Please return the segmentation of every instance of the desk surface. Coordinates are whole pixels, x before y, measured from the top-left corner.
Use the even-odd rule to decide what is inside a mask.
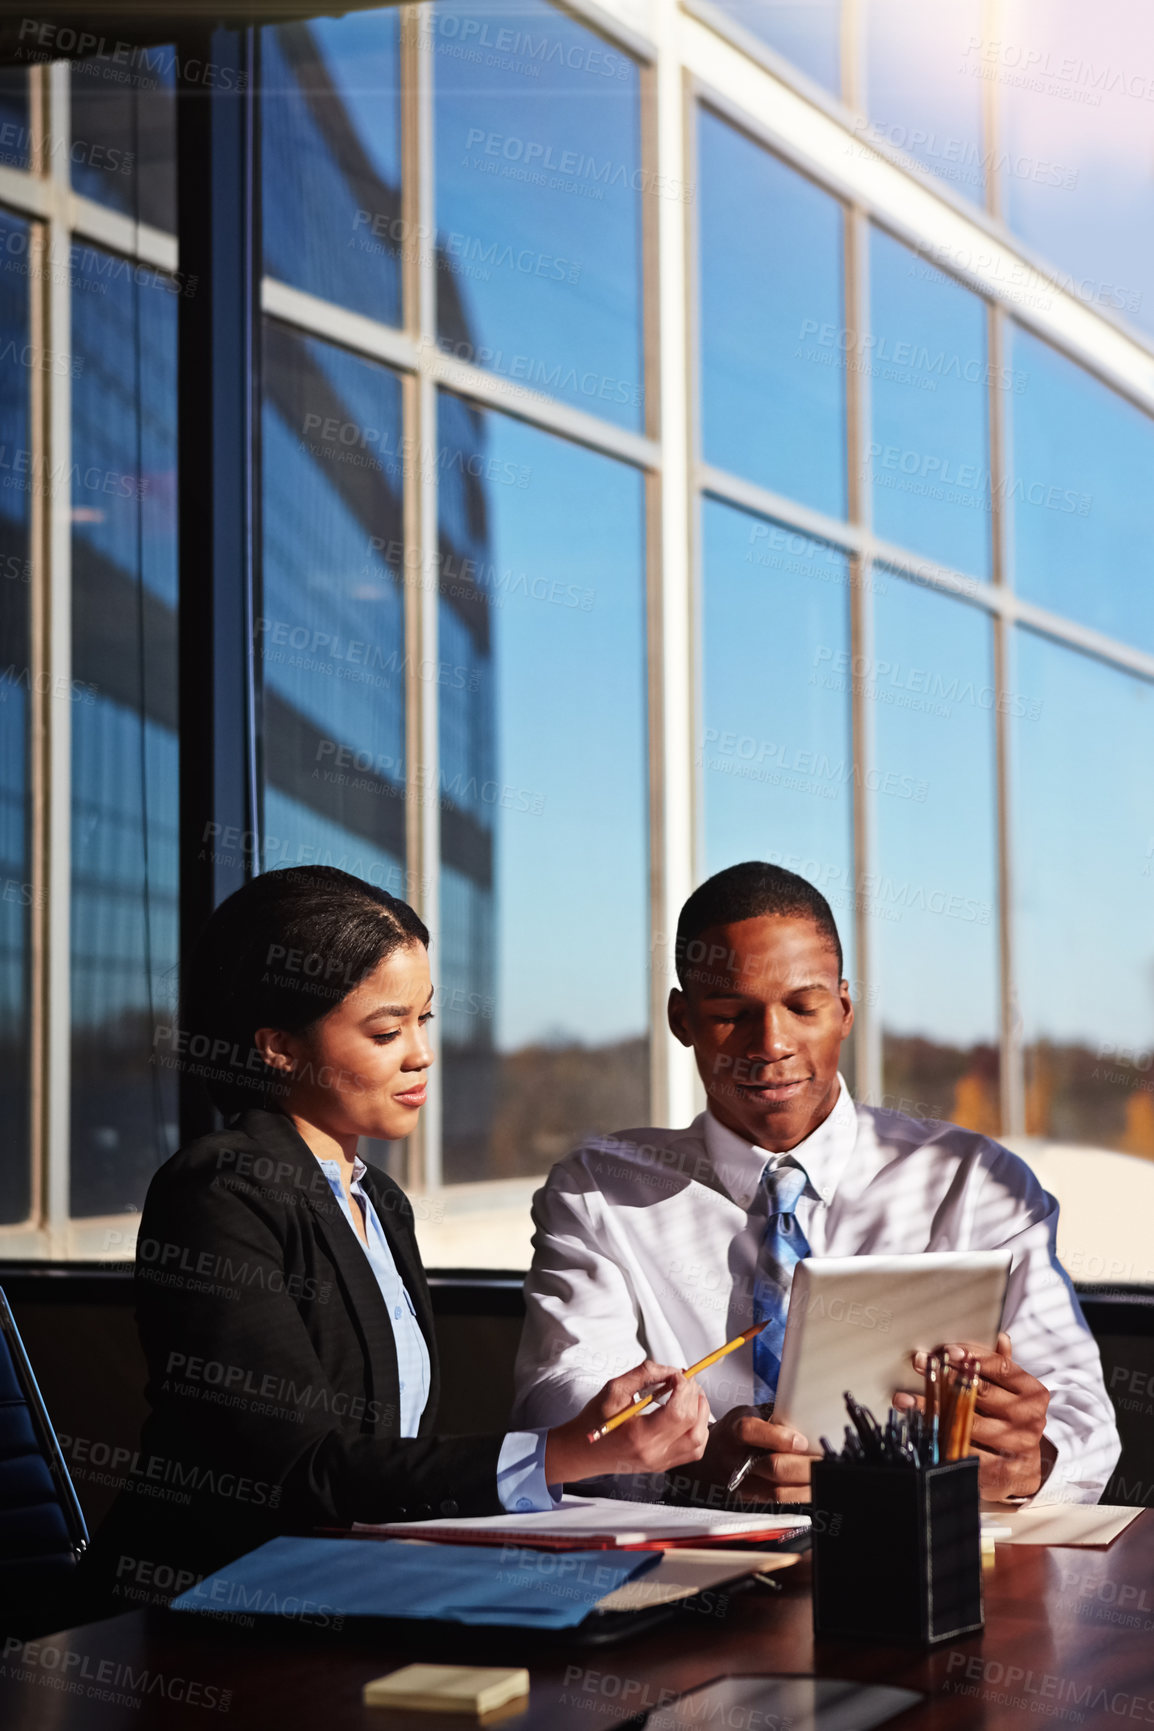
[[[527,1713],[501,1721],[511,1731],[592,1731],[725,1672],[801,1673],[899,1684],[920,1691],[927,1700],[894,1723],[898,1731],[956,1731],[963,1726],[1007,1730],[1047,1721],[1093,1727],[1154,1724],[1154,1516],[1147,1511],[1107,1550],[998,1546],[996,1562],[986,1570],[986,1630],[931,1651],[813,1641],[809,1558],[781,1575],[782,1590],[735,1595],[709,1615],[687,1615],[648,1634],[601,1648],[537,1648],[481,1635],[481,1647],[459,1653],[441,1631],[433,1649],[419,1624],[404,1645],[305,1628],[239,1630],[173,1612],[142,1611],[40,1641],[0,1656],[0,1722],[11,1731],[110,1731],[111,1727],[236,1725],[239,1731],[369,1731],[444,1731],[474,1723],[462,1717],[365,1709],[359,1696],[363,1682],[416,1658],[529,1664],[533,1689]]]

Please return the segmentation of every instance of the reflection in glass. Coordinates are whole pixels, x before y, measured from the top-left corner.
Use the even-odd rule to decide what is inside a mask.
[[[875,603],[875,760],[867,796],[873,801],[877,854],[876,883],[866,885],[873,911],[883,1035],[883,1104],[918,1117],[941,1118],[996,1137],[1000,1129],[994,714],[996,710],[990,619],[983,612],[879,570]]]
[[[255,629],[263,684],[261,729],[265,786],[264,869],[309,862],[338,866],[401,896],[405,895],[405,688],[402,573],[401,387],[394,372],[268,320],[264,340],[262,599]]]
[[[626,427],[640,428],[644,423],[641,295],[642,197],[685,198],[685,188],[648,179],[641,160],[640,81],[637,63],[571,16],[535,0],[523,0],[515,7],[446,0],[427,11],[435,86],[438,333],[442,347],[458,358]]]
[[[997,40],[984,40],[967,55],[977,76],[995,87],[1000,111],[1002,206],[1011,228],[1054,265],[1057,283],[1087,304],[1112,313],[1150,333],[1154,332],[1154,176],[1154,10],[1146,0],[1051,0],[1003,0]]]
[[[985,303],[877,228],[870,235],[870,296],[873,344],[869,351],[872,412],[871,458],[875,527],[880,536],[954,568],[986,578],[990,569],[990,491],[987,399],[989,382]]]
[[[73,190],[153,227],[176,232],[176,49],[171,45],[133,47],[125,59],[106,56],[71,64],[71,142],[69,152]]]
[[[1010,492],[1014,582],[1018,592],[1052,610],[1147,650],[1154,649],[1154,547],[1149,528],[1149,488],[1154,466],[1154,426],[1149,417],[1032,335],[1012,326],[1011,359],[1016,375],[1028,378],[1028,388],[1013,400]]]
[[[869,138],[884,141],[908,153],[958,193],[983,206],[986,200],[986,159],[982,138],[982,81],[977,72],[972,44],[980,39],[984,0],[933,0],[933,4],[919,4],[914,0],[865,0]]]
[[[444,1064],[444,1172],[449,1182],[539,1173],[583,1136],[648,1121],[647,862],[644,497],[641,475],[602,456],[443,393],[439,400],[440,522],[439,684],[442,866],[440,934],[434,957]]]
[[[30,1206],[29,1092],[30,1084],[29,1023],[30,1018],[29,915],[32,901],[29,766],[29,731],[32,676],[29,635],[31,481],[28,475],[31,372],[18,359],[29,340],[28,278],[21,273],[4,271],[0,273],[0,448],[4,472],[0,489],[0,873],[4,885],[0,898],[0,1106],[8,1154],[0,1163],[0,1223],[26,1219]],[[27,257],[29,225],[0,212],[0,244],[6,257]]]
[[[705,461],[835,516],[845,516],[845,363],[842,267],[842,206],[704,108],[700,113],[700,254],[702,439]]]
[[[77,281],[72,299],[72,577],[73,682],[72,693],[72,1213],[86,1217],[139,1207],[152,1172],[177,1146],[176,1075],[162,1063],[176,998],[178,863],[176,420],[176,298],[163,287],[104,271],[98,257]]]
[[[261,31],[261,82],[264,269],[269,275],[304,291],[393,325],[401,322],[401,261],[405,246],[401,212],[399,12],[396,8],[268,27]]]
[[[811,78],[836,95],[840,93],[840,52],[841,0],[715,0],[717,9],[792,63]]]
[[[29,166],[31,140],[29,126],[28,82],[26,70],[13,67],[0,67],[0,165],[24,169]]]
[[[845,950],[847,978],[853,979],[853,803],[855,778],[850,727],[849,568],[843,553],[801,534],[708,499],[704,513],[703,696],[701,737],[694,748],[704,796],[705,876],[746,859],[763,859],[796,871],[816,885],[830,902]]]
[[[1026,1069],[1026,1132],[1154,1158],[1154,805],[1154,685],[1023,630],[1017,640],[1017,686],[1040,710],[1039,720],[1016,724],[1014,831],[1018,977]]]

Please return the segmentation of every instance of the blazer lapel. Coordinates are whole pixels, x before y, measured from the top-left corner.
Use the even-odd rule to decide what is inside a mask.
[[[334,1196],[325,1173],[289,1119],[279,1113],[255,1110],[243,1114],[242,1129],[275,1157],[276,1168],[269,1181],[280,1190],[290,1189],[302,1198],[331,1256],[343,1289],[350,1322],[360,1340],[368,1364],[372,1398],[376,1401],[379,1418],[374,1428],[395,1436],[399,1429],[399,1370],[391,1320],[370,1262]]]

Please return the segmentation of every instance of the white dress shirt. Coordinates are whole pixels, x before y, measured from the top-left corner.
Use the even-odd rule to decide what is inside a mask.
[[[534,1258],[525,1286],[527,1315],[516,1367],[515,1424],[551,1425],[569,1420],[605,1381],[649,1356],[668,1365],[690,1365],[748,1326],[758,1251],[766,1225],[760,1180],[767,1164],[786,1158],[751,1145],[705,1112],[685,1130],[639,1129],[587,1142],[556,1164],[533,1202]],[[1119,1455],[1120,1444],[1097,1350],[1054,1246],[1059,1207],[1020,1158],[986,1137],[954,1125],[856,1105],[842,1080],[837,1104],[824,1122],[788,1154],[808,1176],[796,1215],[814,1257],[1010,1248],[1013,1255],[1002,1327],[1011,1334],[1014,1359],[1051,1392],[1045,1431],[1058,1455],[1037,1500],[1097,1502]],[[715,1417],[754,1400],[752,1345],[746,1345],[698,1377]]]

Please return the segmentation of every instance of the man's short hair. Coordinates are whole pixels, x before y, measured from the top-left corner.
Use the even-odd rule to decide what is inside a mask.
[[[809,918],[836,953],[840,979],[843,966],[843,950],[833,914],[825,897],[804,878],[784,868],[766,862],[749,861],[724,869],[699,886],[685,902],[679,917],[675,945],[675,965],[680,986],[685,990],[689,963],[689,977],[695,977],[699,971],[693,964],[699,959],[690,954],[690,948],[707,930],[762,916]]]

